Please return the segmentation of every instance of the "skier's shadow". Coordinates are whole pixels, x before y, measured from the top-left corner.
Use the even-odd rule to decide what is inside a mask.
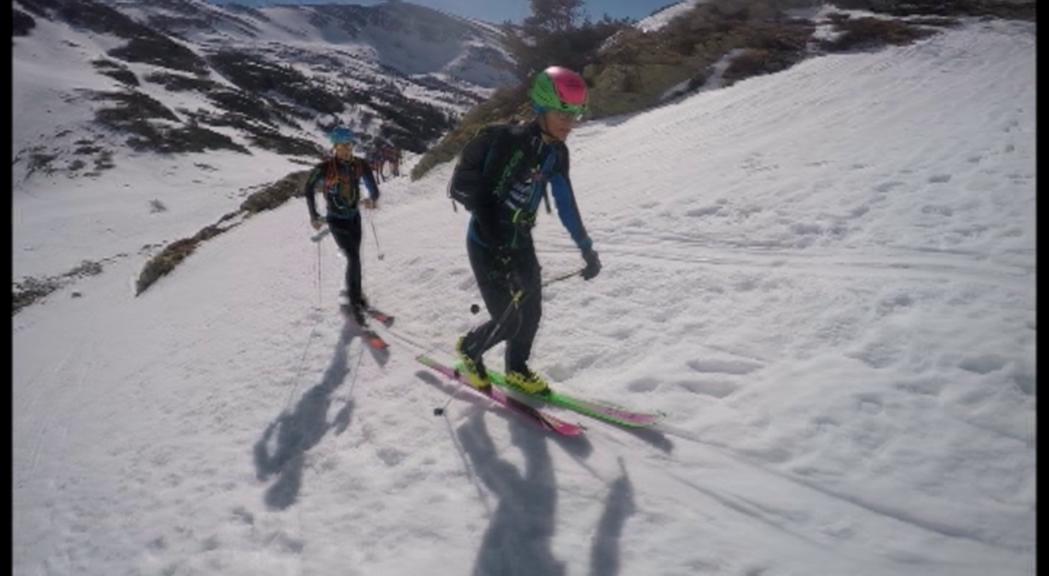
[[[644,441],[654,447],[668,454],[672,453],[674,449],[674,443],[662,432],[657,429],[651,428],[624,428],[624,431]]]
[[[521,448],[526,458],[524,477],[509,463],[499,460],[484,423],[484,412],[478,412],[457,430],[460,443],[470,459],[475,472],[489,489],[499,497],[499,504],[484,539],[473,574],[479,576],[510,574],[564,574],[564,567],[553,558],[550,547],[554,526],[556,495],[551,460],[546,449],[545,436],[507,415],[506,420],[510,423],[513,442]],[[635,511],[633,488],[621,458],[621,476],[610,485],[605,507],[592,543],[590,573],[594,576],[614,576],[620,572],[620,542],[626,521]],[[593,447],[583,438],[555,438],[557,444],[578,459],[586,459]],[[425,382],[454,396],[458,385],[446,382],[427,371],[421,370],[415,374]],[[460,399],[482,408],[490,402],[471,393],[459,395]],[[640,436],[651,438],[663,437],[658,433],[649,434],[641,432]],[[662,444],[658,441],[649,441],[655,445]]]
[[[627,518],[636,511],[633,496],[633,488],[621,457],[619,463],[623,474],[611,485],[605,508],[592,544],[590,572],[591,576],[614,576],[620,573],[620,548],[619,544]]]
[[[473,466],[474,471],[487,488],[498,497],[498,504],[480,546],[476,563],[472,572],[474,576],[507,575],[561,575],[565,573],[565,566],[552,555],[551,544],[555,528],[557,493],[552,463],[544,436],[518,423],[511,423],[510,430],[513,443],[520,448],[525,457],[523,475],[512,463],[500,459],[486,428],[483,413],[476,413],[458,429],[458,437]]]
[[[327,414],[332,402],[332,394],[342,383],[351,370],[347,359],[351,342],[361,334],[354,324],[348,321],[341,331],[333,359],[325,371],[320,382],[302,395],[293,410],[283,412],[268,426],[254,446],[254,458],[257,476],[263,482],[272,475],[279,474],[277,481],[266,491],[265,502],[270,508],[284,509],[295,503],[301,487],[301,480],[306,451],[316,445],[331,428],[338,435],[349,426],[353,409],[352,399],[341,408],[331,423],[327,422]],[[275,447],[270,452],[270,446],[275,434]]]

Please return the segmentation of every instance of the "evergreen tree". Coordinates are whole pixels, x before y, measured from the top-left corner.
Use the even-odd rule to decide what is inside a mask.
[[[531,0],[532,16],[525,19],[524,26],[525,32],[532,36],[538,36],[550,33],[565,32],[573,29],[580,18],[584,0]]]

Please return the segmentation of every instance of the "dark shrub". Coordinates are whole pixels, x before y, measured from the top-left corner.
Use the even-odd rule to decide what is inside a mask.
[[[130,62],[145,63],[181,71],[202,75],[208,74],[207,64],[191,50],[182,45],[171,40],[167,37],[154,33],[148,36],[132,38],[125,46],[108,51],[108,55]]]
[[[125,67],[112,61],[104,59],[99,59],[92,62],[93,66],[102,74],[113,78],[130,87],[138,87],[140,84],[135,74]]]
[[[887,45],[904,45],[929,36],[935,34],[935,30],[914,26],[902,21],[894,20],[886,20],[868,17],[838,20],[834,25],[843,34],[832,40],[825,40],[820,42],[820,47],[829,52],[839,52],[855,50],[866,50],[881,47]]]
[[[192,90],[207,94],[210,91],[218,88],[219,84],[209,79],[159,72],[154,72],[145,76],[145,80],[157,84],[164,86],[167,90],[175,92],[191,91]]]

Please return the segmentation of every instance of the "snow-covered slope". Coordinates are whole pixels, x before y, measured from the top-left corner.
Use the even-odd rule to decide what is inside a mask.
[[[453,212],[443,194],[449,166],[418,182],[392,181],[364,241],[365,289],[374,303],[398,316],[388,358],[369,354],[336,310],[344,263],[329,240],[313,245],[301,201],[261,215],[210,242],[138,299],[125,285],[143,261],[129,256],[79,285],[80,299],[63,291],[13,318],[13,566],[15,574],[661,574],[1024,575],[1035,566],[1035,25],[975,21],[911,46],[808,60],[782,73],[757,77],[635,116],[581,126],[571,138],[573,180],[582,212],[606,267],[593,281],[569,280],[548,286],[532,365],[566,389],[669,414],[662,429],[638,435],[591,421],[583,441],[560,441],[436,378],[412,360],[422,350],[446,357],[456,337],[480,319],[467,311],[479,299],[465,255],[465,214]],[[582,265],[556,217],[542,215],[537,233],[541,260],[549,277]],[[152,185],[144,175],[127,174],[133,188]]]

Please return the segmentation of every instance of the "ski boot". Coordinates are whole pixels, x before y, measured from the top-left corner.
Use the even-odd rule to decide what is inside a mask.
[[[351,314],[355,322],[362,328],[367,328],[367,320],[364,308],[358,305],[350,305]]]
[[[541,376],[530,370],[527,366],[523,366],[517,370],[508,370],[506,374],[505,380],[508,385],[527,394],[544,396],[550,393],[549,384]]]
[[[467,337],[462,337],[457,341],[456,348],[456,352],[462,365],[461,371],[470,385],[482,391],[486,391],[491,388],[491,384],[481,356],[473,357],[467,352],[465,342]]]
[[[344,305],[344,308],[358,325],[362,328],[367,328],[367,322],[366,305],[364,302],[351,300],[348,304]]]

